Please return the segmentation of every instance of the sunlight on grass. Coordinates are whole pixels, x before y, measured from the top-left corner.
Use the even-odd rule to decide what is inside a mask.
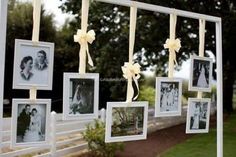
[[[210,132],[207,134],[201,134],[197,135],[181,144],[179,144],[173,147],[161,155],[156,157],[216,157],[216,129],[210,129]],[[224,122],[224,156],[227,157],[235,157],[236,151],[235,147],[236,145],[236,113],[235,113],[230,116],[230,118],[226,121],[228,122]]]

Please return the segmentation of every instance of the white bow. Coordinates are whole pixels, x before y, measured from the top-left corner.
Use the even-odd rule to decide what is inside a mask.
[[[139,89],[138,80],[140,77],[140,67],[141,67],[138,63],[132,64],[134,63],[125,62],[124,66],[121,67],[122,69],[123,74],[124,78],[129,79],[127,80],[131,80],[131,84],[127,84],[131,86],[131,88],[127,88],[131,90],[127,92],[129,94],[128,98],[129,97],[132,99],[133,98],[133,100],[137,99],[137,98],[139,94]],[[136,85],[138,90],[138,94],[137,94],[134,99],[133,97],[134,95],[134,90],[132,84],[132,79],[133,79]]]
[[[78,42],[83,48],[81,48],[80,53],[83,49],[84,47],[86,52],[87,52],[88,58],[88,63],[92,66],[93,66],[93,62],[89,53],[88,43],[92,44],[92,43],[95,39],[95,34],[94,30],[91,30],[88,32],[87,33],[82,31],[83,30],[79,29],[78,28],[77,33],[78,34],[74,35],[74,42]],[[79,54],[83,55],[82,53]]]
[[[165,45],[164,43],[164,48],[167,49],[169,49],[169,52],[172,53],[173,57],[173,59],[177,65],[176,57],[176,53],[174,52],[179,52],[179,51],[181,47],[181,42],[178,38],[176,39],[167,39]]]

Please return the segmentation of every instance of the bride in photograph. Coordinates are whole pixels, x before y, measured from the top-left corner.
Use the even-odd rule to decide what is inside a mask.
[[[200,115],[200,104],[197,103],[196,102],[194,111],[193,116],[193,122],[192,129],[199,129],[199,125]]]
[[[201,65],[201,67],[200,74],[198,78],[197,85],[199,87],[207,87],[208,85],[205,75],[205,69],[204,65]]]
[[[24,142],[36,142],[41,140],[42,139],[41,124],[41,117],[38,113],[37,109],[33,108],[31,112],[30,121],[30,125],[28,130],[26,130],[25,135],[23,139]]]

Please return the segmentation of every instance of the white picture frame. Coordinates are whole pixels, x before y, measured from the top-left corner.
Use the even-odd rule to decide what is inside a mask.
[[[182,98],[182,79],[178,78],[158,77],[156,77],[156,84],[155,103],[155,117],[159,117],[176,116],[180,116],[182,111],[182,106],[181,102]]]
[[[12,148],[17,147],[22,147],[31,146],[29,147],[40,146],[49,145],[50,143],[50,121],[51,103],[51,99],[38,99],[34,100],[26,99],[13,99],[12,114],[12,125],[11,146]]]
[[[212,76],[213,64],[213,60],[212,58],[204,57],[200,57],[195,55],[191,55],[190,58],[191,63],[190,70],[189,88],[189,91],[196,91],[207,92],[211,92],[212,82]]]
[[[39,90],[52,90],[52,86],[54,58],[54,43],[45,42],[41,42],[33,43],[35,42],[29,40],[15,39],[15,47],[14,60],[13,81],[13,89],[28,89],[35,88]]]
[[[108,102],[107,104],[106,119],[106,125],[105,142],[107,143],[123,141],[128,141],[141,140],[146,139],[147,135],[147,130],[148,110],[148,102],[133,102],[129,103],[125,102]],[[120,112],[120,114],[125,114],[129,113],[135,118],[127,118],[130,123],[134,122],[132,129],[134,128],[134,130],[130,130],[130,128],[125,128],[125,129],[130,131],[130,133],[129,134],[127,130],[126,132],[130,135],[123,135],[125,130],[124,129],[119,132],[116,132],[116,135],[113,135],[113,126],[116,120],[116,127],[118,127],[123,123],[120,116],[119,117],[118,112]],[[121,134],[119,137],[120,132]]]
[[[66,120],[89,120],[98,118],[99,102],[99,74],[97,73],[88,73],[84,74],[74,73],[64,73],[63,90],[63,119]],[[78,100],[78,96],[80,97]]]
[[[200,99],[196,98],[189,98],[188,101],[188,105],[186,125],[186,134],[203,133],[208,133],[209,131],[210,112],[211,100],[208,98],[204,98]]]

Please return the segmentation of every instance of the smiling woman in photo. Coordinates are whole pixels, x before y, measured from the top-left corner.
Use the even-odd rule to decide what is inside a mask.
[[[33,58],[31,56],[27,56],[25,57],[21,60],[21,62],[20,66],[21,70],[20,73],[21,77],[25,80],[30,80],[32,78],[33,74],[31,71],[32,70]]]

